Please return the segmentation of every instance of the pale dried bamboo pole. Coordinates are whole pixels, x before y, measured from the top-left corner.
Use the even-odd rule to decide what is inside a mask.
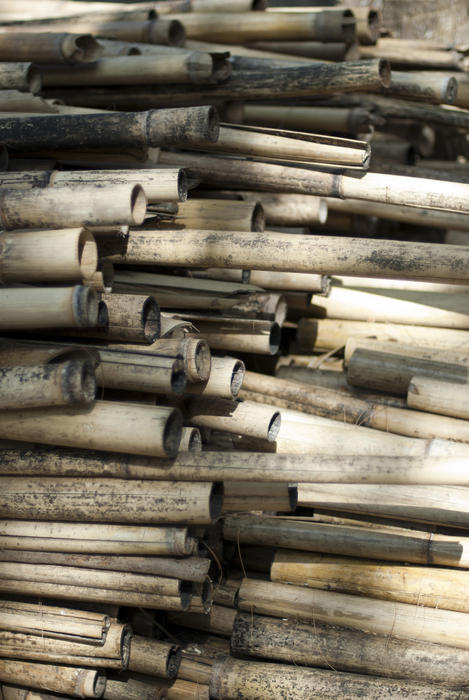
[[[102,524],[49,522],[45,523],[16,520],[12,521],[2,520],[0,524],[1,547],[7,550],[31,550],[42,552],[97,554],[155,556],[159,555],[186,556],[192,553],[194,541],[188,534],[187,528],[163,527],[145,527]]]
[[[213,320],[200,320],[192,313],[188,318],[192,319],[198,331],[209,344],[212,349],[234,352],[247,352],[271,355],[277,354],[279,348],[281,332],[279,324],[275,322],[256,319],[238,319],[234,317],[222,318],[213,317]],[[185,316],[178,313],[179,318]]]
[[[131,391],[157,393],[180,394],[184,391],[186,384],[186,377],[183,361],[179,358],[163,357],[146,354],[128,353],[113,351],[100,350],[101,363],[97,372],[97,384],[108,389],[120,389],[126,391]],[[180,435],[177,442],[179,447],[181,437]]]
[[[294,617],[302,621],[315,621],[336,624],[386,636],[437,643],[468,649],[467,632],[463,626],[467,620],[467,613],[419,607],[403,603],[392,602],[333,592],[314,590],[290,585],[244,578],[239,591],[239,608],[244,611],[270,615],[276,617]]]
[[[103,13],[79,17],[74,20],[74,27],[77,31],[90,33],[112,39],[160,44],[166,44],[170,46],[180,46],[184,45],[185,33],[182,24],[177,20],[172,18],[162,19],[148,18],[148,12],[132,16],[126,11],[125,16],[107,15]],[[56,21],[52,24],[55,29],[64,30],[68,29],[70,25],[70,20]]]
[[[360,51],[359,44],[355,41],[349,42],[295,41],[281,41],[253,41],[249,42],[249,49],[262,57],[275,59],[276,55],[281,54],[283,59],[295,57],[295,60],[321,61],[325,62],[350,61],[355,61],[360,59]],[[238,53],[233,50],[232,53]]]
[[[438,608],[468,613],[469,609],[464,594],[469,573],[465,571],[449,571],[444,568],[391,565],[387,562],[378,562],[370,560],[309,553],[281,549],[276,551],[271,568],[270,576],[272,581],[307,586],[314,589],[331,590],[386,600],[393,600],[433,608]]]
[[[224,520],[224,537],[228,541],[318,552],[391,561],[430,565],[451,566],[457,568],[469,568],[469,538],[453,537],[425,533],[399,534],[360,527],[351,527],[274,517],[240,514],[226,516]]]
[[[105,331],[106,339],[115,340],[151,343],[158,338],[160,331],[160,317],[158,304],[153,297],[142,295],[129,295],[112,293],[102,295],[102,300],[106,303],[109,319],[108,325]]]
[[[242,270],[223,268],[209,268],[204,271],[204,275],[211,279],[227,280],[243,282],[243,277],[248,277],[250,283],[261,288],[282,291],[296,290],[301,291],[328,293],[330,286],[330,280],[327,276],[304,273],[276,272],[272,271],[248,270]],[[193,271],[193,275],[201,276],[200,271]]]
[[[246,12],[250,10],[258,11],[266,9],[267,3],[265,0],[192,0],[192,11],[200,13],[211,12]]]
[[[108,616],[104,614],[39,604],[1,600],[0,605],[0,612],[2,629],[30,634],[38,634],[53,638],[70,640],[70,637],[80,637],[84,642],[95,643],[104,643],[106,634],[111,624]]]
[[[216,140],[218,133],[218,114],[212,106],[111,114],[93,114],[36,116],[26,119],[14,118],[0,122],[0,140],[8,147],[24,151],[42,151],[46,150],[103,148],[150,147],[160,146],[164,144],[187,144],[202,145],[206,142]]]
[[[361,339],[371,336],[381,341],[396,341],[400,343],[462,351],[469,347],[469,334],[464,330],[424,327],[409,325],[327,319],[314,320],[310,319],[303,319],[298,323],[297,340],[301,351],[312,351],[313,347],[328,350],[344,346],[349,338],[354,337]]]
[[[421,700],[437,700],[441,695],[440,689],[434,689],[432,685],[406,681],[373,678],[367,675],[340,673],[329,670],[307,669],[297,666],[256,662],[228,658],[215,661],[210,689],[211,697],[216,699],[242,697],[246,700],[256,700],[259,696],[266,700],[275,700],[280,697],[287,697],[294,687],[295,700],[332,700],[338,696],[346,700],[358,700],[364,697],[377,700],[386,696],[399,695],[410,691],[413,698]],[[452,690],[448,688],[444,691],[448,700],[456,700],[460,698],[460,689]]]
[[[225,13],[218,11],[214,13],[207,13],[180,14],[172,16],[183,24],[188,39],[200,39],[209,41],[233,43],[244,43],[251,40],[288,39],[300,40],[305,39],[325,41],[341,41],[353,39],[355,29],[355,23],[352,12],[346,9],[339,12],[329,12],[283,15],[250,13]]]
[[[17,90],[34,94],[39,92],[41,88],[41,76],[38,68],[29,62],[2,62],[0,65],[0,89]]]
[[[190,199],[179,205],[176,219],[176,223],[181,223],[185,228],[229,230],[233,228],[245,231],[263,231],[265,227],[263,208],[261,204],[256,202],[250,203],[246,202],[211,199]]]
[[[149,202],[183,202],[187,197],[187,178],[183,169],[179,168],[156,168],[151,169],[141,168],[130,170],[112,170],[104,172],[101,170],[56,171],[52,174],[51,183],[55,186],[64,185],[87,184],[97,183],[101,186],[105,184],[119,185],[125,183],[133,183],[141,185]]]
[[[130,481],[114,479],[43,479],[12,478],[2,479],[3,497],[0,502],[1,517],[10,517],[13,506],[17,518],[47,520],[58,518],[65,520],[111,522],[176,524],[181,523],[210,524],[219,516],[223,502],[223,489],[220,483]],[[14,507],[19,498],[22,507]]]
[[[130,651],[129,670],[134,672],[169,678],[174,678],[178,675],[181,659],[181,651],[179,647],[173,644],[152,639],[147,638],[139,635],[134,635],[130,642]]]
[[[189,383],[186,385],[185,392],[191,394],[200,394],[204,396],[210,396],[234,400],[236,398],[240,390],[245,374],[245,367],[243,361],[229,357],[213,357],[212,355],[210,374],[207,380],[203,382]]]
[[[396,41],[396,39],[380,38],[378,46],[360,46],[360,57],[368,59],[372,59],[378,56],[383,57],[390,61],[391,65],[395,67],[411,69],[414,68],[422,69],[455,70],[464,70],[466,61],[464,55],[460,52],[456,50],[442,50],[442,48],[420,46],[412,44],[399,45],[391,43]]]
[[[410,408],[423,408],[434,413],[457,417],[469,420],[469,408],[467,387],[429,377],[416,375],[412,377],[410,381],[407,396],[407,402]]]
[[[18,562],[0,562],[2,577],[5,581],[13,579],[19,581],[53,583],[97,588],[101,587],[105,590],[141,592],[176,597],[180,594],[182,587],[181,580],[155,575],[137,574],[130,572],[120,572],[87,569],[85,568],[43,564],[33,564]]]
[[[206,427],[242,435],[242,434],[274,441],[279,433],[281,419],[279,412],[252,402],[234,402],[229,400],[217,398],[210,399],[205,397],[197,398],[193,397],[190,401],[187,408],[187,420],[198,427]]]
[[[319,274],[342,274],[368,276],[406,277],[411,279],[465,281],[469,273],[469,253],[460,246],[441,246],[437,244],[379,240],[349,239],[345,252],[342,237],[307,236],[272,232],[258,233],[189,230],[181,231],[156,231],[130,232],[127,240],[125,253],[110,255],[109,261],[143,265],[154,264],[182,266],[243,268],[291,272],[303,272]],[[395,266],[396,256],[400,263]],[[459,264],[455,270],[456,258]]]
[[[186,613],[185,612],[171,613],[167,616],[169,621],[180,626],[203,631],[219,635],[230,638],[233,625],[236,615],[236,611],[228,607],[217,605],[213,605],[208,614]]]
[[[345,628],[336,627],[315,622],[314,626],[294,620],[283,620],[240,612],[236,617],[231,638],[231,645],[233,653],[303,665],[329,668],[392,678],[405,678],[419,682],[461,686],[465,684],[469,659],[467,651],[439,644],[427,644],[423,642],[389,638]]]
[[[124,344],[126,345],[109,345],[110,349],[136,351],[150,355],[165,357],[172,357],[182,359],[184,364],[184,370],[188,379],[193,382],[200,382],[205,381],[210,377],[211,369],[211,357],[210,348],[207,342],[203,339],[195,337],[173,338],[158,338],[150,346]]]
[[[0,281],[5,282],[40,282],[44,281],[61,282],[75,282],[90,277],[96,272],[98,259],[96,243],[92,234],[88,231],[79,228],[71,229],[44,231],[22,231],[4,232],[0,234],[0,244],[2,251],[2,255],[0,263]]]
[[[36,365],[25,367],[0,368],[0,410],[14,409],[37,408],[43,406],[65,406],[76,405],[80,406],[89,405],[94,402],[96,389],[96,380],[93,365],[89,362],[68,361],[60,364]]]
[[[49,188],[35,188],[27,190],[4,189],[0,202],[0,218],[2,226],[6,229],[27,228],[59,228],[85,225],[98,226],[120,223],[139,225],[143,223],[146,211],[146,196],[141,186],[132,184],[128,185],[124,184],[105,188],[82,184],[71,187]]]
[[[55,691],[70,694],[75,697],[83,697],[100,698],[103,694],[106,682],[104,674],[98,671],[61,666],[31,663],[19,661],[0,659],[0,681],[7,683],[15,683],[20,679],[28,685],[41,690]]]
[[[0,689],[3,693],[3,700],[69,700],[70,696],[66,696],[55,694],[53,695],[36,690],[31,690],[24,687],[12,686],[1,684]]]
[[[129,676],[124,677],[120,675],[118,677],[108,678],[106,682],[106,689],[103,698],[106,700],[165,700],[167,697],[164,692],[157,688],[147,680],[143,681]]]
[[[244,106],[243,119],[245,123],[277,128],[296,129],[303,131],[329,131],[350,134],[363,133],[369,131],[371,123],[371,113],[365,109],[360,107],[345,108],[335,107],[294,106],[290,107],[281,106],[261,105],[249,103]]]
[[[298,498],[297,487],[293,485],[284,483],[249,482],[240,482],[228,481],[224,487],[224,491],[225,495],[223,507],[223,512],[226,513],[244,511],[253,511],[264,510],[269,511],[292,512],[296,509]]]
[[[277,226],[294,226],[302,224],[306,224],[310,225],[314,222],[326,223],[327,215],[327,206],[324,199],[310,195],[300,195],[276,193],[270,194],[265,192],[243,191],[231,191],[231,194],[241,198],[244,201],[255,202],[259,202],[262,206],[267,224]]]
[[[70,409],[60,408],[21,410],[12,411],[0,415],[0,435],[13,439],[74,447],[84,447],[90,449],[108,449],[112,451],[143,453],[148,455],[173,456],[177,453],[181,434],[182,420],[180,412],[171,408],[116,402],[98,401],[91,407]]]
[[[91,288],[83,286],[59,288],[18,288],[0,289],[0,328],[7,330],[16,330],[28,328],[65,328],[69,327],[84,328],[96,325],[98,318],[98,302],[96,292]]]
[[[359,349],[363,349],[409,357],[417,358],[420,360],[426,360],[465,367],[469,364],[469,353],[464,351],[464,346],[460,352],[456,348],[453,350],[422,345],[401,343],[390,340],[376,340],[371,337],[369,338],[352,337],[346,342],[344,350],[344,365],[347,365],[355,350]]]
[[[102,48],[96,39],[90,35],[79,34],[46,32],[22,33],[0,33],[0,61],[31,61],[44,64],[51,63],[91,63],[97,60],[102,53]]]

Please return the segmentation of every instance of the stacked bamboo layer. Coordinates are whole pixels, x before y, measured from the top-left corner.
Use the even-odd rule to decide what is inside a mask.
[[[465,48],[382,36],[381,17],[375,3],[317,7],[248,0],[175,0],[117,3],[49,1],[0,10],[0,674],[0,695],[7,700],[87,697],[114,700],[244,700],[401,698],[461,700],[469,690],[468,581],[469,557],[469,404],[468,399],[469,181],[465,172],[469,123]]]

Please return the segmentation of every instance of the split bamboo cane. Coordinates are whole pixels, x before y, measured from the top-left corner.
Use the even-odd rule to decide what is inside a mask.
[[[96,39],[90,35],[65,33],[39,32],[20,34],[22,33],[0,33],[0,61],[31,61],[42,64],[53,63],[91,63],[97,60],[102,53],[102,48]]]
[[[59,288],[18,288],[0,289],[0,329],[15,330],[33,328],[67,327],[84,328],[96,325],[98,318],[98,302],[96,292],[92,288],[83,286]]]
[[[218,133],[218,116],[214,107],[191,107],[184,109],[152,110],[148,112],[137,112],[110,114],[93,114],[36,116],[29,118],[16,118],[0,121],[0,140],[7,146],[16,150],[37,151],[65,149],[142,147],[149,146],[160,146],[164,144],[201,145],[208,141],[216,140]]]
[[[171,643],[163,642],[138,635],[134,635],[130,642],[130,651],[129,670],[135,672],[156,676],[170,678],[174,678],[177,676],[181,660],[181,652],[180,648]]]
[[[315,621],[347,627],[385,636],[443,644],[468,650],[467,632],[464,628],[464,624],[467,619],[467,613],[414,606],[409,604],[382,600],[378,601],[365,597],[326,591],[314,590],[303,587],[245,578],[242,583],[239,592],[239,610],[270,615],[276,617],[293,617],[310,623]]]
[[[466,387],[456,385],[452,382],[443,381],[424,376],[413,376],[410,381],[407,396],[407,402],[409,407],[418,409],[425,406],[425,410],[444,415],[453,416],[467,420],[469,419],[469,412],[468,395]]]
[[[0,368],[0,410],[34,408],[53,406],[88,405],[94,403],[96,388],[96,381],[94,369],[90,362],[69,361],[61,364],[35,365],[27,367]]]
[[[167,456],[174,456],[178,450],[182,426],[182,417],[178,410],[165,407],[102,401],[96,401],[93,406],[79,409],[58,408],[21,410],[11,411],[0,415],[0,435],[9,439],[38,442],[42,444],[59,444],[72,447],[84,447],[88,449],[108,449],[114,452],[130,452],[136,454]]]
[[[271,580],[325,590],[332,590],[386,600],[393,600],[433,608],[438,608],[468,613],[469,609],[464,593],[469,572],[430,567],[407,566],[369,560],[301,552],[289,550],[277,550],[271,568]]]
[[[279,412],[249,401],[235,402],[226,399],[216,398],[211,399],[203,397],[198,398],[194,397],[190,400],[187,410],[187,420],[198,427],[206,427],[233,433],[275,441],[279,431],[281,419]]]
[[[0,234],[0,247],[1,251],[0,270],[0,281],[5,282],[75,282],[92,277],[97,268],[97,249],[92,233],[82,229],[65,229],[48,231],[24,231],[4,232]]]
[[[410,692],[415,700],[438,700],[441,696],[440,688],[434,689],[431,685],[414,682],[372,678],[366,675],[339,673],[329,670],[307,669],[296,666],[246,661],[231,658],[215,661],[210,689],[211,696],[217,700],[255,700],[261,696],[264,700],[276,700],[281,697],[287,697],[294,687],[295,700],[333,700],[338,697],[344,700],[358,700],[365,697],[375,700],[385,697],[397,696]],[[460,700],[462,691],[456,689],[452,690],[448,688],[444,691],[448,700]]]
[[[183,24],[188,39],[200,39],[210,41],[232,43],[243,43],[253,40],[268,40],[283,39],[331,41],[349,41],[353,38],[355,30],[355,23],[352,12],[346,9],[339,12],[308,13],[299,15],[291,14],[283,15],[250,13],[226,13],[222,12],[197,14],[198,13],[171,15]]]
[[[245,374],[245,367],[243,362],[237,359],[225,356],[226,357],[211,357],[211,364],[210,375],[206,381],[194,383],[189,383],[186,385],[185,392],[191,394],[200,394],[204,396],[210,396],[233,400],[238,396]]]
[[[425,533],[421,536],[416,532],[411,535],[403,535],[357,527],[347,527],[328,524],[297,521],[291,519],[240,514],[226,516],[224,520],[224,537],[228,541],[318,552],[418,564],[448,566],[459,568],[469,568],[469,541],[463,537],[450,537]]]
[[[233,653],[302,665],[323,667],[390,678],[404,678],[424,683],[438,683],[446,685],[464,686],[467,676],[466,668],[469,661],[467,651],[454,647],[378,636],[350,629],[327,625],[315,621],[313,626],[294,620],[283,620],[240,612],[236,617],[231,638],[231,645]]]
[[[265,227],[264,215],[262,205],[256,202],[244,202],[213,199],[189,199],[178,207],[176,223],[181,223],[186,228],[228,230],[233,228],[244,231],[263,231]]]
[[[88,523],[68,523],[52,522],[44,523],[15,520],[13,521],[0,521],[0,540],[2,548],[6,550],[30,550],[36,552],[50,552],[86,554],[89,560],[88,554],[117,555],[164,556],[186,556],[192,553],[194,541],[188,534],[187,528],[163,527],[144,527],[117,525],[96,525]],[[76,566],[82,566],[82,560],[76,559]],[[126,557],[122,560],[124,566]]]
[[[83,697],[98,698],[102,697],[106,683],[105,675],[99,671],[47,664],[31,663],[20,661],[0,659],[0,678],[2,682],[15,684],[19,679],[34,688],[55,692],[70,694],[75,697]]]
[[[37,93],[41,90],[41,76],[37,67],[29,62],[0,62],[0,89],[17,90],[24,92]]]
[[[70,187],[36,188],[26,190],[4,189],[0,201],[0,221],[4,229],[31,228],[60,228],[86,225],[94,226],[112,225],[120,223],[139,225],[143,222],[146,211],[146,197],[142,187],[131,183],[105,187],[81,184]]]
[[[10,517],[15,509],[15,517],[40,520],[55,518],[77,522],[86,521],[162,524],[179,523],[210,524],[219,517],[223,503],[223,489],[220,483],[182,482],[159,482],[98,479],[91,480],[75,479],[2,479],[3,495],[0,504],[1,517]]]

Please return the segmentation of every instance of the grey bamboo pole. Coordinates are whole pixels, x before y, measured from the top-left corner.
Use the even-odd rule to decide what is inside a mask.
[[[102,697],[106,682],[104,674],[99,671],[47,664],[40,664],[4,659],[0,659],[0,678],[2,682],[15,684],[20,679],[28,685],[41,690],[70,694],[74,697],[83,697],[98,698]]]
[[[216,520],[221,511],[223,500],[223,489],[220,483],[182,482],[159,482],[98,479],[91,480],[75,479],[41,479],[16,478],[2,479],[3,495],[0,504],[1,517],[11,517],[14,509],[16,517],[49,521],[52,517],[67,520],[91,522],[95,521],[108,522],[175,524],[180,523],[208,524]]]
[[[96,401],[93,406],[79,409],[61,408],[18,410],[0,414],[0,435],[5,438],[75,447],[84,447],[88,449],[108,449],[114,452],[126,452],[158,456],[174,456],[178,450],[182,426],[182,418],[180,412],[176,409],[139,404],[129,404],[118,402]]]
[[[418,564],[448,566],[459,568],[469,568],[469,542],[468,538],[416,533],[404,535],[358,527],[350,527],[265,516],[239,514],[226,516],[224,520],[224,537],[228,541],[318,552]]]
[[[89,362],[68,361],[60,364],[36,365],[25,367],[0,368],[0,410],[34,408],[53,406],[89,405],[94,401],[96,390],[96,380],[93,365]]]
[[[347,175],[327,173],[267,163],[257,163],[197,155],[170,153],[162,150],[159,163],[185,167],[192,176],[201,177],[205,183],[237,189],[256,189],[322,196],[359,199],[390,204],[464,212],[468,210],[466,199],[467,191],[465,183],[444,183],[424,177],[413,177],[376,173],[352,174],[349,170]]]
[[[412,44],[408,42],[404,43],[400,40],[393,38],[380,38],[378,46],[360,46],[360,54],[362,58],[370,59],[377,56],[384,57],[392,63],[393,67],[406,68],[411,68],[439,70],[464,70],[465,60],[464,55],[460,52],[456,50],[445,50],[441,47]]]
[[[154,147],[165,144],[200,145],[216,140],[218,133],[218,116],[214,107],[192,107],[183,109],[153,110],[146,112],[134,112],[111,114],[93,114],[36,116],[29,118],[14,118],[0,121],[0,140],[5,146],[24,151],[38,151],[63,149],[106,148],[146,146]]]
[[[24,33],[0,33],[0,61],[31,61],[42,64],[53,63],[91,63],[97,60],[103,52],[99,43],[92,35],[80,34],[45,32]]]
[[[395,697],[410,692],[415,700],[436,700],[441,697],[440,688],[435,689],[432,685],[406,681],[373,678],[367,675],[340,673],[329,670],[310,669],[284,664],[273,664],[240,660],[232,658],[228,658],[215,661],[210,688],[211,697],[217,700],[241,698],[245,700],[255,700],[261,696],[264,700],[276,700],[281,697],[287,697],[294,687],[295,700],[333,700],[338,697],[344,700],[358,700],[364,697],[377,700],[386,696]],[[460,700],[462,690],[446,688],[444,692],[448,700]]]
[[[310,623],[315,621],[343,626],[385,636],[443,644],[468,650],[467,632],[463,627],[467,617],[466,613],[422,607],[392,601],[376,600],[368,597],[318,590],[267,581],[244,578],[239,591],[239,610],[270,615],[274,617],[293,617]]]
[[[127,556],[121,559],[121,555],[138,555],[147,557],[173,556],[178,557],[190,555],[195,541],[188,534],[187,527],[144,527],[121,525],[98,525],[87,523],[48,522],[44,523],[15,520],[11,521],[1,520],[0,525],[1,547],[7,550],[29,551],[35,553],[58,553],[71,553],[77,555],[84,555],[91,562],[90,554],[101,555],[119,555],[119,559],[125,568]],[[83,561],[79,558],[74,560],[77,566],[81,566]],[[149,563],[149,569],[141,573],[154,573]]]
[[[127,240],[125,253],[108,256],[112,262],[145,265],[158,263],[164,265],[261,269],[277,271],[368,276],[406,277],[412,279],[466,281],[465,250],[459,246],[439,246],[435,244],[348,238],[346,251],[343,250],[343,237],[284,234],[271,232],[263,234],[185,230],[181,231],[156,231],[130,232]],[[457,257],[459,266],[456,270],[454,263]]]
[[[187,407],[187,420],[198,427],[210,428],[247,436],[263,438],[271,442],[275,441],[279,431],[281,419],[278,411],[248,401],[236,402],[225,399],[217,398],[193,397]]]
[[[75,637],[80,637],[83,643],[96,644],[104,644],[107,633],[112,623],[106,614],[46,605],[39,603],[27,603],[2,600],[0,604],[0,613],[2,624],[2,629],[27,634],[34,634],[48,638],[63,639],[73,642]]]
[[[69,327],[84,328],[96,325],[98,318],[98,305],[97,294],[92,288],[83,286],[73,286],[75,287],[15,288],[0,289],[0,328],[6,330],[14,330],[34,328],[65,328]]]
[[[8,62],[0,62],[0,89],[17,90],[32,93],[38,93],[41,88],[41,76],[38,68],[29,62]]]
[[[134,635],[130,642],[130,651],[129,670],[134,672],[167,678],[174,678],[177,676],[181,660],[181,651],[179,647],[173,644],[152,639],[147,638],[139,635]]]
[[[331,590],[385,600],[393,600],[433,608],[438,608],[468,613],[469,609],[464,593],[469,572],[449,570],[442,568],[402,565],[363,559],[358,559],[280,549],[276,551],[272,564],[270,576],[272,581],[301,585],[316,589]]]
[[[299,15],[291,14],[275,14],[241,13],[207,12],[200,14],[196,13],[171,15],[182,23],[189,39],[200,39],[210,41],[232,43],[245,43],[251,40],[266,40],[285,39],[331,41],[349,41],[353,38],[355,30],[355,23],[352,12],[346,9],[339,12],[308,13]]]
[[[362,349],[393,354],[406,357],[413,357],[418,359],[422,359],[456,365],[466,368],[469,363],[469,354],[465,351],[463,342],[460,352],[456,346],[454,350],[411,343],[402,343],[391,340],[376,340],[373,338],[367,338],[351,337],[347,342],[344,349],[344,366],[346,367],[355,350]]]
[[[6,229],[35,228],[61,228],[88,225],[93,226],[114,225],[118,223],[140,225],[144,220],[147,202],[143,187],[131,183],[105,187],[81,184],[72,187],[34,188],[26,190],[4,189],[0,199],[0,224]]]
[[[273,58],[278,53],[282,54],[284,58],[295,57],[300,59],[304,58],[319,61],[354,61],[360,59],[360,52],[359,45],[355,41],[350,43],[340,42],[300,41],[285,41],[255,41],[249,42],[249,48],[261,51],[265,56]]]
[[[0,234],[0,244],[2,251],[0,263],[0,281],[5,282],[73,282],[92,277],[97,268],[97,248],[92,234],[88,231],[78,228],[49,231],[24,231],[4,232]]]
[[[188,383],[184,391],[189,394],[200,394],[204,396],[211,396],[234,400],[239,393],[245,374],[245,364],[240,360],[226,356],[224,357],[211,357],[211,365],[210,374],[207,380],[194,383]]]
[[[328,668],[391,678],[401,678],[424,683],[465,686],[469,656],[466,650],[439,644],[427,644],[423,642],[384,637],[350,629],[323,624],[315,621],[314,625],[301,623],[297,620],[283,620],[240,612],[236,617],[231,638],[231,646],[233,653],[302,665]]]

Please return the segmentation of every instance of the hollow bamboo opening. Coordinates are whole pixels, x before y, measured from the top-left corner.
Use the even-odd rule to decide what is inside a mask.
[[[94,62],[101,57],[103,52],[102,48],[95,38],[90,34],[83,34],[81,35],[67,35],[64,40],[62,47],[63,54],[68,62],[90,63]]]
[[[169,46],[179,47],[183,46],[186,38],[186,33],[183,25],[180,21],[176,20],[172,20],[168,23],[167,32],[166,30],[167,41]]]
[[[253,210],[252,214],[251,223],[251,230],[257,232],[263,232],[265,228],[265,217],[263,208],[260,203],[256,203]]]
[[[174,410],[167,419],[164,430],[163,437],[163,444],[165,452],[169,458],[175,457],[178,451],[181,437],[182,427],[182,415],[179,410]]]
[[[168,653],[166,668],[166,673],[168,678],[171,679],[175,678],[177,675],[181,661],[182,656],[182,652],[179,647],[173,646]]]
[[[85,327],[96,326],[98,321],[98,309],[97,296],[96,292],[93,288],[79,285],[74,288],[72,305],[73,305],[74,316],[79,327]]]
[[[143,189],[140,185],[136,185],[132,190],[131,195],[131,211],[132,221],[134,225],[140,225],[144,222],[147,206],[147,201],[146,196]]]
[[[269,338],[269,351],[271,355],[275,355],[279,351],[281,339],[281,331],[280,327],[278,323],[274,322],[271,328]]]
[[[144,330],[145,339],[150,343],[154,342],[159,337],[161,328],[160,323],[161,319],[158,305],[156,301],[153,297],[148,297],[145,301],[143,305],[141,319],[142,326]]]
[[[281,414],[277,410],[273,415],[269,423],[267,433],[267,440],[271,442],[275,441],[280,429],[281,421]]]
[[[203,340],[194,340],[191,341],[196,344],[194,351],[193,360],[195,369],[195,373],[200,381],[206,381],[209,379],[211,367],[211,353],[209,344]]]
[[[244,378],[245,374],[245,370],[244,363],[238,360],[234,364],[231,375],[231,392],[234,399],[237,396],[241,388]]]

